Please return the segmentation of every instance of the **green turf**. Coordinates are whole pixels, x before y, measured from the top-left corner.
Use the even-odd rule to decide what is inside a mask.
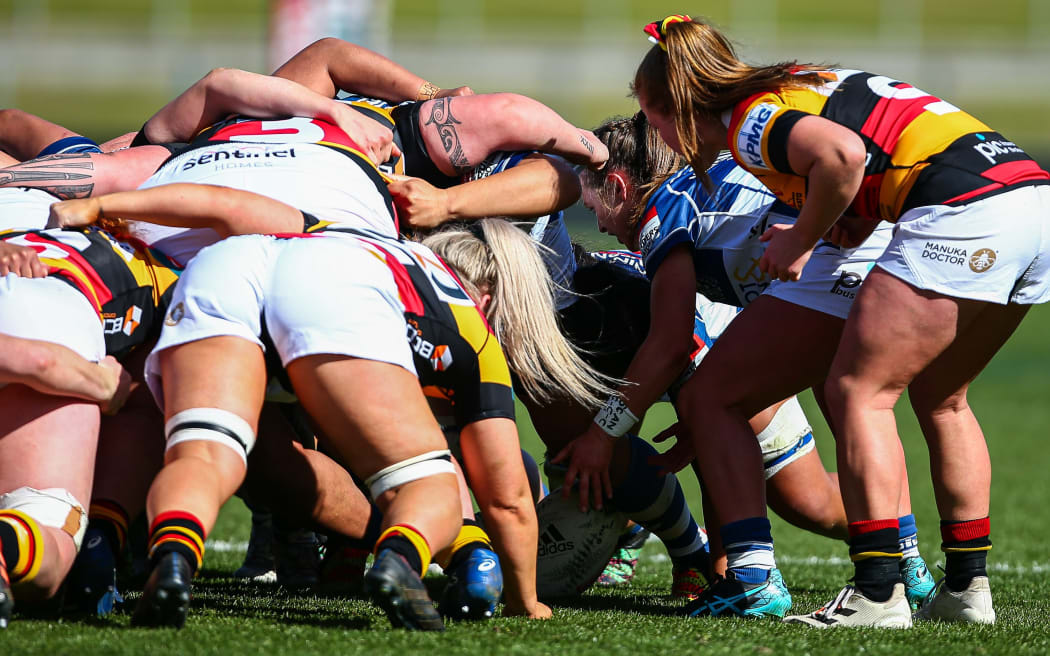
[[[879,630],[816,632],[769,622],[726,620],[695,620],[672,616],[678,604],[668,600],[669,564],[661,546],[653,541],[646,545],[638,578],[630,588],[613,591],[594,591],[556,607],[554,620],[540,624],[513,618],[453,626],[445,635],[420,635],[390,630],[384,617],[365,602],[288,594],[273,587],[239,583],[228,578],[242,556],[227,545],[242,545],[248,534],[247,514],[239,500],[229,503],[211,537],[203,575],[197,580],[193,611],[185,629],[179,632],[130,629],[127,614],[92,622],[17,619],[0,636],[0,654],[206,654],[266,656],[285,653],[373,654],[396,652],[446,654],[510,653],[591,654],[650,653],[759,654],[877,654],[918,656],[951,653],[980,654],[1044,654],[1050,652],[1050,603],[1045,594],[1050,582],[1046,501],[1050,496],[1046,442],[1050,413],[1047,396],[1050,391],[1050,307],[1036,307],[1014,337],[974,385],[970,398],[982,421],[991,450],[994,472],[992,506],[994,548],[989,557],[999,622],[995,627],[924,625],[905,633]],[[799,610],[811,610],[829,600],[850,575],[844,546],[773,520],[779,560]],[[932,564],[939,560],[937,522],[922,442],[909,411],[898,409],[908,457],[922,552]],[[826,463],[833,454],[826,427],[816,425],[818,445]],[[659,407],[647,420],[645,433],[652,434],[668,420]],[[539,457],[536,438],[523,420],[522,442]],[[697,500],[695,480],[682,477],[693,505]]]

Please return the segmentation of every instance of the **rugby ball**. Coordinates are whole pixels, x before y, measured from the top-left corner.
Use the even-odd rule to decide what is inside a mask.
[[[576,491],[566,500],[559,487],[543,498],[537,506],[539,533],[537,572],[537,590],[539,599],[548,599],[578,595],[590,587],[603,571],[616,548],[617,541],[627,523],[627,516],[607,509],[581,512]]]

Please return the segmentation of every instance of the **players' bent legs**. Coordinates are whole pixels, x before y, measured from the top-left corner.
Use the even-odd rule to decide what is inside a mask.
[[[86,522],[85,504],[90,497],[99,422],[99,407],[94,403],[42,394],[22,385],[9,385],[0,389],[0,461],[8,465],[0,469],[0,544],[7,573],[19,599],[29,601],[49,599],[56,593],[73,562]]]
[[[978,513],[961,519],[961,530],[941,528],[947,552],[980,553],[969,566],[983,570],[985,549],[989,548],[987,515],[990,471],[982,432],[965,403],[966,387],[1012,333],[1024,315],[1024,308],[949,297],[916,288],[876,267],[862,287],[848,322],[826,386],[827,401],[839,433],[838,454],[840,481],[850,527],[851,556],[856,565],[856,590],[869,601],[887,604],[885,615],[899,614],[897,562],[901,555],[892,539],[898,524],[892,518],[897,509],[901,485],[901,468],[896,464],[900,445],[892,409],[903,390],[916,383],[916,411],[928,439],[939,505],[949,488],[958,491],[960,502],[948,512]],[[959,467],[955,452],[975,459],[976,466]]]

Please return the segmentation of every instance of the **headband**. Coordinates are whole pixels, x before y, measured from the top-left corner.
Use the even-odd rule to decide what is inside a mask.
[[[692,22],[691,16],[685,15],[670,15],[660,21],[655,21],[645,26],[643,30],[648,36],[648,40],[654,44],[659,45],[665,52],[667,51],[666,40],[667,28],[669,24],[684,22]]]

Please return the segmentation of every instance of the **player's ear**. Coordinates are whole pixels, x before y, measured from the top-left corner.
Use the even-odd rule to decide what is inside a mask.
[[[614,191],[614,199],[622,204],[627,201],[631,192],[631,187],[625,175],[620,171],[612,171],[606,175],[606,181],[607,185],[611,185]]]

